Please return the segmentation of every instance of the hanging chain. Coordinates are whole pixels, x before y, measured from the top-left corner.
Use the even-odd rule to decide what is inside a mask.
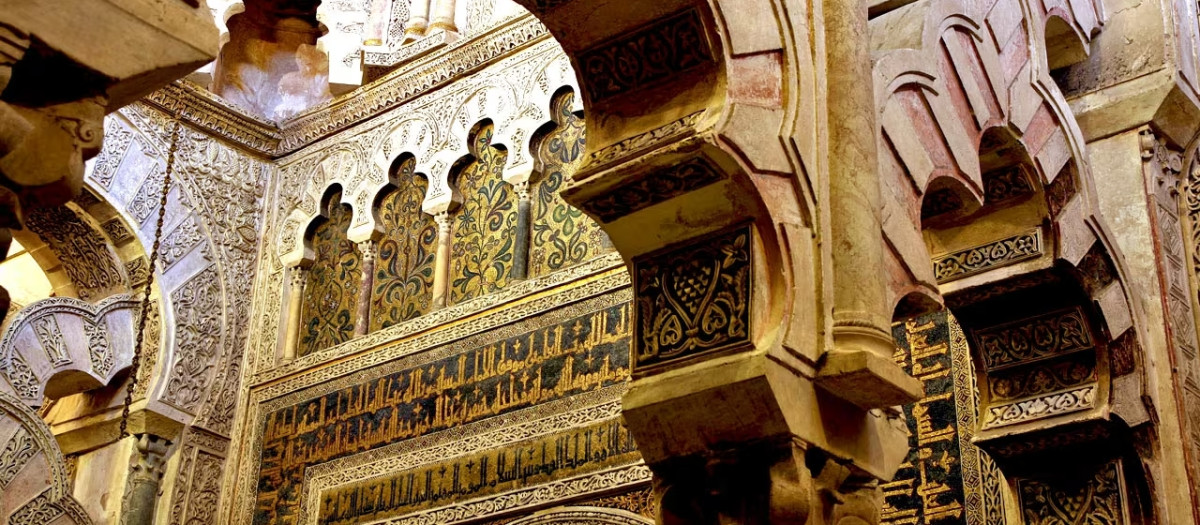
[[[155,264],[158,257],[172,175],[178,144],[179,130],[182,125],[177,119],[174,123],[163,182],[151,253],[148,254],[147,277],[141,303],[141,307],[135,331],[136,335],[134,350],[120,423],[119,440],[129,436],[127,428],[131,405],[138,382],[143,348],[144,334],[152,302],[150,298],[154,280]]]

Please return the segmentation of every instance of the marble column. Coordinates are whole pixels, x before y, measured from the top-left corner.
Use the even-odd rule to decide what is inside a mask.
[[[377,244],[373,239],[357,243],[362,258],[361,269],[362,275],[356,308],[355,328],[354,335],[356,337],[364,335],[368,332],[370,324],[370,306],[374,281],[375,267],[377,256]]]
[[[302,322],[301,318],[303,302],[303,294],[307,276],[307,270],[299,265],[290,269],[290,284],[288,304],[288,309],[285,339],[282,358],[285,362],[293,360],[297,357]]]
[[[429,16],[430,0],[412,0],[410,7],[410,16],[405,29],[404,43],[409,43],[418,39],[425,35],[429,27]]]
[[[166,455],[170,442],[163,438],[148,434],[137,434],[135,448],[131,462],[131,469],[127,479],[122,503],[120,521],[120,525],[153,525],[158,492],[164,472]]]
[[[458,31],[455,24],[456,0],[436,0],[436,5],[431,23],[429,25],[429,31],[440,31],[454,33]]]
[[[833,347],[821,372],[828,391],[865,408],[885,407],[912,401],[920,396],[920,383],[904,374],[892,361],[894,346],[890,330],[891,314],[887,299],[884,260],[881,220],[881,195],[877,164],[875,111],[869,43],[867,2],[863,0],[835,0],[824,4],[827,63],[839,65],[827,69],[830,207],[832,236],[833,308]]]
[[[438,227],[438,233],[432,296],[432,305],[435,310],[447,306],[449,290],[449,274],[451,253],[451,218],[449,212],[439,212],[433,216]]]
[[[386,42],[388,26],[391,18],[393,0],[371,0],[369,7],[368,19],[364,29],[363,40],[363,46],[383,46]]]
[[[514,259],[510,277],[515,280],[523,280],[527,278],[531,230],[531,216],[529,186],[529,182],[522,182],[513,185],[518,198],[517,215],[514,249]]]

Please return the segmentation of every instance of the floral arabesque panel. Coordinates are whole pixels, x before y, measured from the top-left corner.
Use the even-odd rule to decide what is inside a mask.
[[[437,226],[432,217],[422,212],[421,207],[428,185],[427,180],[414,174],[415,160],[409,159],[399,166],[398,187],[384,196],[378,207],[379,222],[385,233],[379,244],[372,296],[370,330],[375,331],[424,314],[430,311],[437,237]]]
[[[534,277],[547,274],[585,261],[611,249],[601,228],[580,210],[569,205],[559,196],[559,192],[578,166],[586,145],[584,118],[571,111],[575,95],[568,93],[557,98],[553,105],[557,126],[541,142],[537,150],[543,174],[533,187],[533,214],[529,266],[529,276]]]
[[[337,345],[350,339],[354,332],[356,304],[361,281],[361,256],[355,244],[347,238],[347,231],[351,221],[352,212],[349,206],[340,204],[341,193],[332,196],[327,220],[316,228],[312,235],[311,244],[314,254],[314,260],[309,270],[304,292],[303,309],[303,329],[298,354],[304,355]]]
[[[515,255],[516,200],[510,185],[501,178],[507,155],[505,151],[492,146],[493,126],[485,123],[473,135],[472,152],[475,158],[460,171],[456,183],[464,201],[454,218],[452,242],[450,303],[457,303],[502,289],[508,284]]]

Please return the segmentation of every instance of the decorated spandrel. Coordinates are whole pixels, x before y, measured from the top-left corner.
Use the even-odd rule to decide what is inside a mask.
[[[420,209],[429,183],[425,178],[415,175],[415,158],[401,162],[397,176],[398,187],[386,194],[380,202],[377,211],[380,224],[385,233],[379,244],[372,296],[370,330],[374,331],[428,313],[431,304],[437,235],[437,226],[432,217]]]
[[[457,303],[504,288],[508,284],[515,256],[515,232],[517,217],[516,199],[510,185],[502,179],[502,173],[507,157],[506,152],[491,145],[493,130],[492,124],[485,124],[473,133],[472,154],[476,157],[457,174],[456,183],[464,200],[453,221],[450,288],[450,303]]]
[[[255,524],[295,524],[303,501],[305,472],[308,467],[536,405],[604,388],[627,380],[630,372],[630,304],[622,302],[601,307],[569,307],[436,349],[444,357],[356,376],[353,382],[320,387],[312,396],[266,414],[263,426]],[[573,429],[571,448],[539,458],[540,463],[523,456],[520,468],[512,469],[517,459],[500,450],[479,454],[473,467],[459,466],[458,478],[453,477],[454,460],[401,473],[384,481],[335,489],[328,501],[312,502],[329,523],[351,523],[366,515],[401,513],[443,503],[447,498],[487,494],[503,487],[584,472],[635,453],[623,430],[600,426],[594,429]],[[403,484],[403,493],[388,492],[387,502],[362,499]],[[553,449],[558,440],[525,443],[530,450]],[[488,471],[467,472],[487,460]],[[419,483],[409,476],[421,475]]]
[[[559,192],[578,166],[586,145],[584,118],[571,111],[575,95],[567,93],[556,98],[553,104],[556,126],[540,143],[537,154],[542,166],[542,175],[533,187],[533,214],[529,268],[530,276],[544,275],[585,261],[611,249],[602,231],[597,224],[580,210],[569,205],[559,196]]]
[[[347,238],[347,231],[351,222],[352,212],[350,207],[341,203],[341,195],[339,191],[328,199],[328,210],[326,220],[314,229],[310,242],[314,254],[314,260],[307,273],[303,304],[303,329],[298,354],[304,355],[337,345],[350,339],[354,332],[356,302],[360,287],[362,258],[355,244]]]
[[[897,346],[895,360],[904,370],[924,383],[926,395],[923,399],[903,408],[908,425],[910,452],[892,481],[881,484],[884,501],[881,513],[881,523],[892,525],[1001,525],[1005,523],[1003,500],[1004,484],[993,462],[971,442],[976,420],[976,394],[969,350],[965,336],[955,320],[944,311],[931,314],[894,326],[893,331]]]

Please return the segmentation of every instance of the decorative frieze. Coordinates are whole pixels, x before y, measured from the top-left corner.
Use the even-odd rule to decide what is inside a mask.
[[[988,372],[1015,365],[1027,363],[1092,348],[1094,343],[1082,310],[1077,308],[1053,312],[1028,319],[980,330],[974,336]]]
[[[627,181],[601,195],[579,203],[580,207],[607,223],[635,212],[725,179],[717,167],[703,157],[695,157],[684,162],[648,172],[633,180]]]
[[[747,225],[726,232],[697,239],[688,244],[645,256],[635,260],[633,269],[636,293],[635,363],[638,370],[749,342],[752,226]]]
[[[640,29],[621,34],[616,38],[599,44],[580,53],[578,57],[581,73],[589,80],[585,85],[592,103],[666,82],[687,71],[713,62],[713,54],[698,11],[693,8],[654,21]]]
[[[296,400],[265,415],[258,486],[258,508],[263,517],[260,523],[278,523],[300,503],[290,496],[300,490],[305,469],[346,456],[521,409],[618,384],[629,375],[629,304],[620,303],[597,307],[617,297],[577,303],[495,332],[488,332],[423,353],[418,361],[404,360],[388,366],[394,370],[347,377],[342,381],[322,384],[319,391],[293,396]]]
[[[589,154],[585,166],[589,172],[594,172],[625,158],[630,158],[649,150],[658,148],[677,141],[693,133],[704,115],[704,111],[697,111],[665,125],[643,133],[633,136]]]
[[[1095,407],[1096,384],[1091,384],[1082,387],[1058,392],[1047,395],[1015,402],[989,405],[983,422],[983,429],[991,429],[1089,409]]]
[[[952,281],[1038,257],[1043,254],[1042,235],[1040,229],[1034,229],[1027,232],[979,246],[934,257],[933,261],[935,277],[940,284]]]

